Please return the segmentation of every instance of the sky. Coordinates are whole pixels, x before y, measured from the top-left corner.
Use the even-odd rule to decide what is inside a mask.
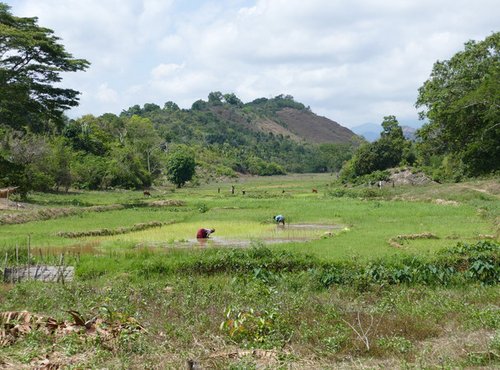
[[[81,91],[80,105],[67,113],[72,119],[87,114],[119,113],[136,104],[155,103],[162,107],[166,101],[173,101],[183,108],[189,108],[198,99],[207,100],[209,92],[235,93],[244,103],[263,97],[270,98],[281,94],[292,95],[296,100],[310,107],[314,113],[327,117],[347,127],[353,127],[366,123],[381,123],[384,116],[395,115],[401,124],[418,125],[418,114],[415,105],[419,87],[429,78],[434,62],[451,58],[469,40],[481,40],[500,29],[500,5],[496,0],[240,0],[1,0],[11,6],[11,12],[17,16],[37,16],[39,26],[51,28],[74,58],[85,58],[92,63],[88,71],[64,74],[63,86]]]

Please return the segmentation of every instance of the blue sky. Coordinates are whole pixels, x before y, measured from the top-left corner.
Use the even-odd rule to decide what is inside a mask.
[[[189,108],[194,101],[207,98],[210,91],[233,92],[245,102],[261,97],[271,97],[281,94],[290,94],[319,114],[334,120],[347,127],[353,127],[367,122],[380,123],[385,115],[395,115],[403,125],[417,122],[417,112],[414,106],[418,89],[428,77],[435,61],[451,58],[469,40],[481,40],[492,33],[499,31],[500,7],[497,0],[387,0],[383,1],[365,0],[224,0],[216,1],[194,0],[6,0],[15,16],[38,16],[40,25],[51,28],[73,56],[89,60],[92,64],[88,71],[65,75],[63,84],[82,92],[80,106],[67,113],[73,118],[86,114],[118,113],[134,104],[155,103],[161,106],[167,101],[174,101],[183,108]]]

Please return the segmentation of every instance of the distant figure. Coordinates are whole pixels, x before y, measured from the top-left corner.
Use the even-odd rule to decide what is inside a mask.
[[[312,189],[312,193],[318,193],[318,190],[314,188]]]
[[[282,215],[278,215],[273,217],[275,221],[278,225],[279,225],[281,222],[284,227],[285,223],[285,217]]]
[[[284,188],[282,191],[282,194],[286,193],[285,192]]]
[[[145,190],[143,191],[143,195],[148,197],[152,195],[151,194],[149,191]]]
[[[245,195],[246,193],[246,191],[244,190],[242,190],[242,195]]]
[[[196,234],[197,239],[205,239],[209,238],[210,234],[214,233],[215,231],[215,229],[201,228],[197,231],[197,236]]]
[[[234,194],[235,188],[235,187],[233,184],[231,187],[231,194]]]

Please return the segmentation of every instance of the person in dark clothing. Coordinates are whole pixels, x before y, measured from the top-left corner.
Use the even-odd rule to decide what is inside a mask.
[[[282,223],[284,227],[285,223],[285,218],[284,216],[280,214],[280,215],[275,216],[273,217],[275,221],[278,225],[281,223]]]

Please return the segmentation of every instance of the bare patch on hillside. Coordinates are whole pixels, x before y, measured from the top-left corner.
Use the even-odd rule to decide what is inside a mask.
[[[319,116],[311,112],[289,108],[285,108],[276,113],[285,126],[291,131],[301,137],[310,142],[319,143],[335,142],[336,143],[348,143],[355,135],[352,131],[347,128],[342,126],[336,122],[324,117]]]
[[[256,121],[257,128],[261,131],[271,133],[275,135],[281,135],[285,137],[289,137],[293,140],[297,142],[302,142],[303,139],[284,127],[280,125],[274,121],[267,118],[265,118]]]

